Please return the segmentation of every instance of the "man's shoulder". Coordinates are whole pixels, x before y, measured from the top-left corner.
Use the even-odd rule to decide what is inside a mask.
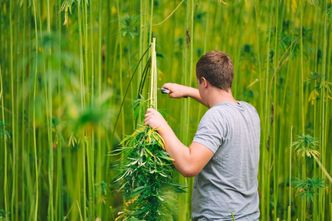
[[[259,118],[259,115],[254,105],[246,101],[237,101],[237,103],[236,104],[228,102],[222,103],[214,106],[208,109],[203,116],[202,119],[216,120],[217,121],[224,120],[235,115],[239,115],[243,111],[247,112],[250,116],[254,116]]]
[[[246,101],[239,101],[241,104],[249,107],[256,110],[255,106],[252,104]]]
[[[244,101],[240,101],[240,102],[243,106],[247,107],[247,109],[253,112],[258,114],[258,112],[255,106],[252,104],[248,102]]]
[[[208,109],[203,116],[203,118],[207,118],[218,119],[223,118],[227,112],[228,111],[227,108],[224,108],[219,105],[215,106],[214,106]]]

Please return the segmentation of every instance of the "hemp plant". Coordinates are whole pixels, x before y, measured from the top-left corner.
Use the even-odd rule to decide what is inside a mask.
[[[167,215],[166,211],[169,210],[170,195],[169,191],[183,192],[183,188],[179,185],[173,182],[173,174],[174,170],[173,161],[165,150],[164,141],[157,131],[148,126],[140,126],[130,135],[125,138],[121,141],[121,147],[122,161],[121,172],[116,182],[120,184],[119,190],[123,193],[124,201],[124,207],[122,211],[118,213],[117,220],[147,220],[145,221],[159,220]],[[157,104],[157,71],[155,45],[155,39],[153,39],[151,46],[151,59],[147,60],[151,63],[151,77],[149,106],[156,108]]]
[[[332,178],[322,163],[319,159],[320,154],[318,150],[316,150],[316,149],[318,145],[318,141],[314,140],[316,139],[310,135],[305,134],[303,135],[298,136],[298,138],[293,144],[293,145],[295,148],[295,152],[299,155],[303,157],[306,157],[313,158],[318,165],[321,170],[328,180],[332,183]]]
[[[292,181],[292,185],[297,189],[298,194],[302,197],[304,197],[310,201],[313,201],[314,197],[314,195],[318,193],[319,189],[324,188],[325,186],[324,180],[319,178],[307,178],[303,180],[299,179],[294,179],[296,180]]]

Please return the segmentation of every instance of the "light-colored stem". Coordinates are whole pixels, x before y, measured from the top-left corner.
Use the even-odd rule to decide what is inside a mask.
[[[317,157],[314,157],[315,160],[319,166],[324,175],[325,175],[330,182],[331,184],[332,182],[332,178],[324,166]]]
[[[152,39],[151,48],[151,72],[150,91],[150,104],[149,106],[154,108],[157,109],[157,68],[156,57],[156,53],[155,49],[156,39],[154,38]]]

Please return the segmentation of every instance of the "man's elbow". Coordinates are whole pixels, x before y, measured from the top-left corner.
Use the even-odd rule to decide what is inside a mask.
[[[197,175],[200,171],[196,168],[189,166],[185,166],[187,167],[182,168],[182,170],[178,171],[185,177],[193,177]]]

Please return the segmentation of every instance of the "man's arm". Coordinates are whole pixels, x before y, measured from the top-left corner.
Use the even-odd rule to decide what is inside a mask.
[[[178,171],[183,175],[189,177],[197,175],[204,167],[213,156],[213,152],[203,145],[195,142],[192,143],[189,148],[184,145],[177,137],[171,128],[159,112],[149,107],[145,116],[145,124],[146,124],[156,129],[164,140],[165,144],[165,149],[174,160],[174,164]]]
[[[206,106],[207,106],[202,100],[200,95],[198,89],[182,85],[174,83],[167,83],[163,85],[163,88],[166,88],[170,90],[169,96],[172,98],[177,98],[190,97],[196,100]]]

